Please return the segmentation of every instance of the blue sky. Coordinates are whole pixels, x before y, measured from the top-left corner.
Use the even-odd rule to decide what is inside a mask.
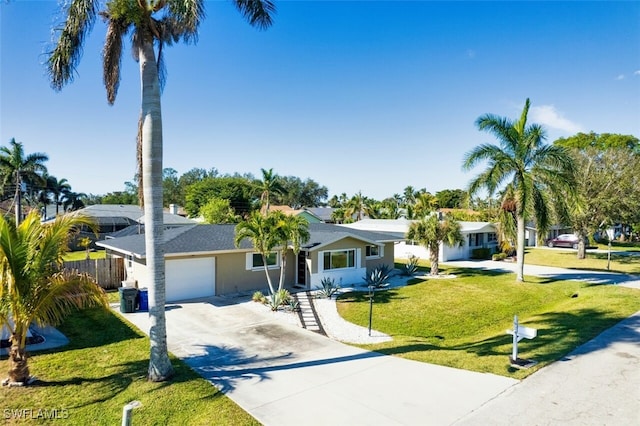
[[[486,112],[517,119],[527,98],[531,98],[530,120],[546,127],[549,142],[583,131],[631,134],[640,137],[640,2],[470,2],[278,1],[273,27],[263,32],[248,26],[229,1],[208,1],[197,45],[175,45],[164,50],[169,77],[163,94],[164,165],[183,173],[194,167],[216,168],[222,173],[251,173],[260,177],[260,168],[273,168],[277,174],[310,178],[328,187],[330,194],[357,193],[380,199],[399,193],[408,185],[430,191],[463,188],[480,169],[465,173],[460,169],[464,153],[481,143],[496,142],[489,134],[479,132],[473,122]],[[98,20],[88,41],[75,80],[58,93],[49,88],[44,63],[59,9],[56,1],[22,1],[0,2],[0,145],[7,145],[12,137],[24,144],[25,152],[46,152],[49,156],[49,174],[68,179],[74,191],[97,194],[121,190],[135,173],[135,139],[140,100],[139,72],[127,46],[122,65],[122,80],[115,106],[108,106],[102,81],[101,50],[105,34],[104,24]]]

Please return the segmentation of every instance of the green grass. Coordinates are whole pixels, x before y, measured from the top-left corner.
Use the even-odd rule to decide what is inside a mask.
[[[65,261],[69,261],[86,260],[86,251],[82,250],[83,251],[79,251],[69,252],[65,254],[64,259]],[[99,250],[97,251],[90,251],[90,259],[102,259],[106,258],[106,254],[105,250]]]
[[[0,387],[0,407],[4,418],[7,410],[31,409],[34,414],[39,410],[57,410],[68,418],[61,422],[69,424],[120,425],[123,406],[133,400],[140,400],[143,406],[134,410],[133,423],[143,425],[208,425],[212,424],[229,425],[256,425],[258,422],[177,358],[171,358],[177,375],[170,381],[163,383],[153,383],[146,380],[146,372],[148,367],[149,341],[142,333],[105,309],[91,309],[71,315],[60,329],[72,342],[67,346],[46,352],[34,352],[29,359],[30,370],[39,380],[37,385],[21,388]],[[8,370],[8,362],[5,355],[0,361],[0,377],[5,377]],[[25,424],[24,420],[4,420],[8,423]]]
[[[551,266],[575,269],[607,271],[607,253],[594,253],[587,250],[586,259],[577,259],[576,251],[555,250],[532,248],[527,248],[525,256],[525,264]],[[621,256],[612,251],[611,258],[610,271],[614,272],[634,274],[640,274],[640,256]]]
[[[372,345],[357,345],[364,348],[419,361],[518,378],[524,378],[541,367],[561,358],[578,346],[630,315],[640,310],[640,294],[638,290],[614,286],[592,285],[572,281],[554,282],[541,278],[527,277],[527,283],[515,283],[515,274],[446,268],[444,272],[456,274],[456,279],[441,279],[413,280],[415,284],[376,293],[373,309],[373,328],[392,336],[394,341]],[[539,366],[526,370],[516,370],[509,366],[508,359],[512,349],[512,337],[505,332],[512,324],[515,313],[519,316],[520,324],[538,329],[538,337],[532,340],[522,340],[519,345],[520,357],[537,360]],[[348,321],[367,327],[369,311],[367,293],[347,293],[338,299],[338,312]]]

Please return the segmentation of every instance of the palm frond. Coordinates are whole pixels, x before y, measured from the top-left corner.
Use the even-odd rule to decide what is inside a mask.
[[[82,56],[82,48],[85,38],[91,30],[95,21],[99,0],[71,0],[65,7],[67,18],[62,28],[54,29],[59,36],[54,48],[48,55],[47,66],[48,73],[50,77],[52,87],[56,90],[61,90],[64,85],[73,80],[75,70]]]
[[[271,15],[275,13],[276,9],[274,3],[269,0],[234,0],[236,7],[243,16],[252,26],[256,26],[260,29],[265,29],[272,25],[272,19]]]
[[[103,50],[103,79],[107,94],[108,103],[112,105],[115,101],[119,86],[121,73],[120,70],[123,47],[123,39],[128,30],[128,25],[124,18],[107,19],[107,31],[105,43]]]

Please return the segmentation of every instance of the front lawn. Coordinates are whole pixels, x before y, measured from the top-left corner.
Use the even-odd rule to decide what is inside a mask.
[[[177,375],[168,383],[153,383],[146,380],[149,351],[149,340],[142,333],[125,323],[112,313],[103,309],[92,309],[74,314],[59,329],[72,341],[68,346],[43,353],[34,352],[29,360],[31,373],[39,379],[37,385],[23,388],[0,388],[0,406],[3,410],[3,417],[8,424],[25,424],[24,416],[33,423],[38,422],[38,416],[55,415],[66,424],[112,425],[121,423],[123,406],[133,400],[139,400],[143,405],[133,411],[133,424],[148,425],[212,425],[253,425],[259,423],[252,417],[178,359],[172,358]],[[8,360],[4,355],[0,360],[0,378],[4,378],[8,369]]]
[[[525,264],[550,266],[574,269],[593,270],[607,271],[607,253],[597,253],[587,250],[585,259],[577,259],[577,255],[576,251],[556,249],[536,248],[527,248],[525,256]],[[612,250],[611,255],[610,271],[615,272],[633,274],[640,274],[640,255],[622,255]]]
[[[458,278],[417,280],[415,284],[375,293],[373,309],[373,328],[392,336],[394,341],[372,345],[358,345],[364,348],[419,361],[518,378],[524,378],[541,367],[561,358],[575,348],[623,319],[640,310],[640,291],[616,286],[593,285],[571,281],[551,282],[545,278],[526,277],[527,283],[515,283],[515,274],[452,268],[444,268],[445,273],[455,274]],[[505,333],[512,326],[513,318],[517,313],[521,325],[539,329],[537,339],[520,341],[519,356],[540,362],[536,367],[526,370],[517,370],[509,366],[508,358],[512,349],[512,336]],[[340,315],[348,321],[368,327],[369,307],[367,293],[354,292],[341,295],[337,304]]]

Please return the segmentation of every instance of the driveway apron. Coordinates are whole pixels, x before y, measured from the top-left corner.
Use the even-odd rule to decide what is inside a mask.
[[[453,423],[516,384],[517,380],[495,375],[462,370],[387,356],[346,345],[274,318],[269,311],[259,312],[246,306],[249,302],[229,304],[223,297],[166,305],[168,348],[264,425],[440,425]],[[148,314],[143,312],[121,314],[147,334],[149,327]]]

